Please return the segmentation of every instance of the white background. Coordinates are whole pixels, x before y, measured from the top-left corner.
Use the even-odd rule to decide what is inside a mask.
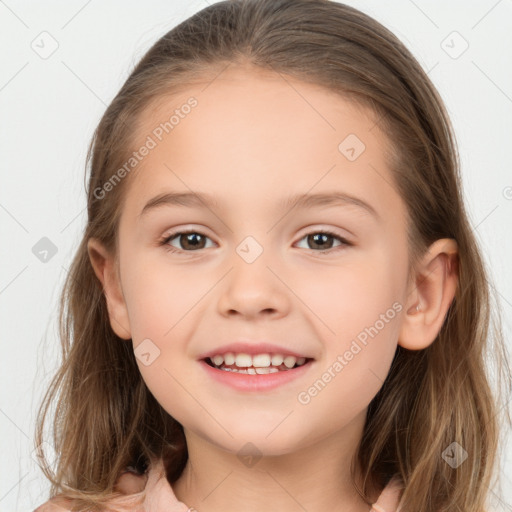
[[[101,115],[142,55],[158,38],[187,17],[208,5],[206,1],[150,0],[140,2],[84,0],[33,2],[6,0],[0,2],[0,40],[3,60],[0,69],[0,152],[2,180],[0,190],[1,262],[0,291],[2,352],[0,422],[2,461],[0,471],[0,511],[31,511],[47,499],[49,487],[31,456],[36,408],[61,356],[56,327],[57,298],[86,220],[84,181],[84,165],[87,146]],[[487,262],[492,271],[502,306],[505,334],[510,348],[512,305],[511,234],[512,218],[511,172],[512,116],[512,0],[453,1],[399,0],[388,2],[374,0],[346,2],[368,13],[393,31],[412,51],[441,93],[455,127],[461,155],[464,190],[472,223]],[[504,466],[502,470],[503,502],[512,503],[512,449],[510,443],[501,450]],[[470,44],[467,50],[455,60],[446,53],[441,42],[455,30]],[[45,30],[59,43],[56,51],[44,60],[31,47]],[[48,237],[59,251],[45,264],[32,253],[32,248],[42,237]],[[495,510],[504,510],[504,505],[495,498]],[[454,40],[455,52],[462,40]]]

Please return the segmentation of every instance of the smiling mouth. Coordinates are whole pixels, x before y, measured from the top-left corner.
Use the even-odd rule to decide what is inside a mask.
[[[224,361],[216,363],[209,357],[202,360],[210,366],[222,371],[256,375],[261,375],[293,370],[311,363],[312,358],[296,358],[292,356],[285,358],[281,358],[280,364],[273,364],[279,362],[279,358],[270,361],[270,364],[257,364],[251,361],[243,362],[239,365],[228,360],[229,364]]]

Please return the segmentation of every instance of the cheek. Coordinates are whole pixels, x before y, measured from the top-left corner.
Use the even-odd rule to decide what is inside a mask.
[[[385,286],[389,276],[384,267],[374,266],[369,270],[359,272],[355,267],[347,274],[340,272],[337,279],[330,281],[324,296],[316,295],[315,303],[310,306],[313,311],[322,311],[322,325],[319,329],[324,341],[325,352],[318,365],[317,371],[297,397],[299,405],[309,417],[325,418],[323,428],[337,430],[340,425],[350,421],[365,409],[380,389],[388,373],[396,350],[402,306],[392,286]]]
[[[178,266],[166,265],[165,261],[147,261],[146,263],[141,259],[138,265],[126,269],[126,280],[128,284],[124,288],[133,340],[138,341],[147,337],[163,340],[168,338],[175,327],[201,300],[211,287],[211,283],[206,279],[197,277],[189,272],[185,272]]]
[[[382,384],[389,370],[396,348],[400,326],[401,312],[404,308],[402,302],[405,273],[400,250],[382,246],[366,254],[359,254],[341,267],[319,267],[314,280],[307,278],[304,273],[302,284],[298,281],[299,295],[307,298],[307,307],[321,318],[314,321],[318,328],[318,337],[324,340],[325,352],[318,376],[322,382],[334,382],[329,387],[332,393],[323,393],[325,400],[353,400],[354,407],[370,401]]]
[[[402,301],[404,284],[404,271],[399,261],[400,255],[380,246],[371,252],[354,254],[338,265],[316,265],[313,279],[311,271],[298,272],[295,285],[298,294],[306,305],[318,318],[323,326],[320,334],[326,339],[341,341],[355,337],[366,327],[372,325],[398,301]],[[393,309],[391,320],[396,321]]]

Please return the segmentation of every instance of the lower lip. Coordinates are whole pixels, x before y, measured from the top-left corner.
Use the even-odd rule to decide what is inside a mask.
[[[304,375],[312,365],[312,360],[305,364],[296,368],[267,374],[246,374],[221,370],[211,366],[203,360],[199,361],[207,373],[214,379],[237,390],[260,392],[274,389]]]

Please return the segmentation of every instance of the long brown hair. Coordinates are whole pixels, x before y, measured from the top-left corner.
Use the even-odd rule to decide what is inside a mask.
[[[103,289],[95,275],[88,256],[87,241],[94,236],[117,255],[117,227],[129,176],[115,185],[104,199],[97,195],[135,148],[134,130],[142,112],[153,102],[218,75],[229,65],[254,66],[316,84],[371,109],[376,115],[376,127],[389,137],[390,165],[399,191],[408,209],[411,271],[428,246],[439,238],[454,238],[458,245],[459,286],[437,339],[425,350],[411,351],[398,346],[388,377],[368,408],[365,429],[357,455],[362,471],[361,495],[367,498],[369,489],[382,488],[394,474],[403,480],[402,510],[418,512],[483,512],[497,463],[501,384],[512,382],[500,325],[499,304],[493,302],[492,286],[463,204],[458,154],[453,129],[440,96],[421,66],[395,35],[371,17],[347,5],[326,0],[233,0],[216,3],[191,16],[160,38],[143,57],[106,110],[94,134],[87,157],[90,173],[87,189],[88,222],[61,294],[59,326],[62,346],[62,363],[40,406],[35,440],[44,473],[51,483],[51,498],[58,494],[74,500],[76,510],[105,510],[116,496],[112,487],[125,466],[132,465],[143,471],[154,457],[164,457],[168,480],[172,483],[180,476],[188,457],[182,426],[167,413],[149,392],[138,370],[131,344],[117,337],[111,329]],[[59,455],[54,471],[47,466],[41,446],[45,419],[52,401],[56,400],[52,445]],[[467,452],[467,459],[455,469],[441,455],[455,441]],[[491,389],[491,369],[495,370],[497,389]]]

